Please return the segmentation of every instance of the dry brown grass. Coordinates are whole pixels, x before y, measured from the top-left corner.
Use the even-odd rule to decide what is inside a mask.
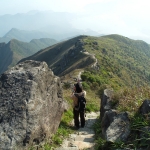
[[[121,90],[114,94],[114,100],[118,100],[119,102],[118,107],[117,105],[117,110],[122,111],[127,111],[135,113],[141,105],[144,100],[146,99],[150,99],[150,87],[145,87],[139,86],[141,87],[127,88],[123,90]]]

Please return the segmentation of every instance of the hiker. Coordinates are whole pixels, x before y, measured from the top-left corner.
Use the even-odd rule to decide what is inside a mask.
[[[83,127],[85,126],[85,110],[84,108],[81,110],[77,108],[78,106],[78,104],[79,98],[87,96],[86,95],[86,91],[83,90],[80,82],[79,82],[75,84],[74,83],[74,88],[72,93],[71,96],[71,97],[73,101],[73,109],[74,121],[75,127],[79,128],[79,117],[80,115],[81,127]]]

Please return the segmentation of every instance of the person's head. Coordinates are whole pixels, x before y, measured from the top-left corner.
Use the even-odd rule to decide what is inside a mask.
[[[79,83],[75,83],[77,84],[74,84],[75,88],[75,92],[79,93],[82,92],[82,88],[80,84],[79,86]]]

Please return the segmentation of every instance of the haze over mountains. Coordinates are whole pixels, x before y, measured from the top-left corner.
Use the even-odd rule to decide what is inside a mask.
[[[50,38],[58,40],[64,40],[64,39],[84,34],[89,35],[95,35],[93,36],[100,35],[100,34],[96,32],[89,29],[82,30],[76,29],[72,27],[71,21],[77,17],[78,16],[72,13],[61,12],[45,11],[32,11],[23,14],[19,13],[14,15],[6,15],[0,16],[0,20],[1,24],[0,25],[0,29],[4,29],[0,31],[0,42],[7,42],[11,40],[12,39],[16,39],[21,41],[28,42],[33,39],[46,38]]]
[[[33,39],[48,38],[52,37],[50,35],[50,34],[43,32],[32,30],[34,31],[19,30],[15,28],[13,28],[8,32],[4,35],[4,36],[0,38],[0,42],[4,42],[7,43],[12,39],[16,39],[20,41],[27,42],[29,42]]]

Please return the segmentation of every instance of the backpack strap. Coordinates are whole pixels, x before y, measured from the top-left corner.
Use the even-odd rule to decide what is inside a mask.
[[[78,98],[79,98],[79,95],[76,93],[73,94]]]

